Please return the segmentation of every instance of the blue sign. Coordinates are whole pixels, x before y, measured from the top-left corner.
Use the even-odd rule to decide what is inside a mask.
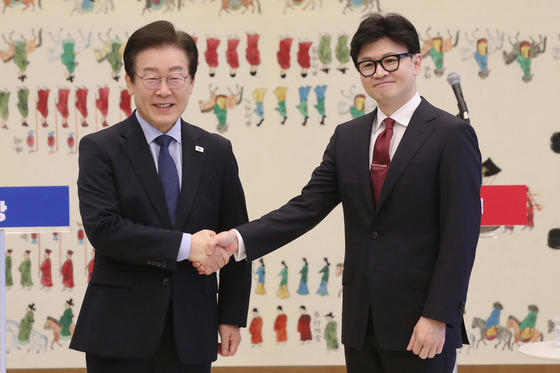
[[[0,187],[0,229],[5,228],[40,227],[65,227],[69,226],[69,186],[40,186],[38,187]]]

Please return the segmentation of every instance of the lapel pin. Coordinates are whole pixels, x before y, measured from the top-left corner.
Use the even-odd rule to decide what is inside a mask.
[[[202,153],[204,153],[204,148],[200,146],[195,146],[195,151]]]

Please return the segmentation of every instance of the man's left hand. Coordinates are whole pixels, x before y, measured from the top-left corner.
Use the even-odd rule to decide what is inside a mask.
[[[219,327],[220,343],[218,343],[218,353],[222,356],[226,357],[235,355],[236,352],[241,341],[241,336],[238,325],[221,324]]]
[[[421,317],[415,327],[409,343],[407,347],[407,351],[411,351],[422,359],[433,358],[436,354],[440,354],[442,352],[445,340],[446,324],[442,322],[424,317]]]

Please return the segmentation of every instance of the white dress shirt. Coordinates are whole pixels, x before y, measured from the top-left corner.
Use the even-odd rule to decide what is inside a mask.
[[[414,113],[422,100],[417,92],[413,97],[390,116],[395,122],[393,129],[393,135],[390,144],[390,159],[392,159],[403,137],[407,127]],[[388,116],[379,108],[378,108],[376,117],[374,119],[371,136],[369,152],[369,162],[367,166],[369,171],[372,162],[374,145],[377,138],[385,129],[385,125],[383,122]]]

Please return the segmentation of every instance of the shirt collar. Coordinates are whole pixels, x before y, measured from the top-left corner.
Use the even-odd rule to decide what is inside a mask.
[[[407,127],[415,111],[421,102],[421,97],[417,91],[416,94],[406,103],[402,106],[390,116],[396,122],[406,127]],[[374,121],[374,126],[375,132],[379,129],[384,119],[389,117],[378,108],[376,117]]]
[[[135,112],[136,117],[142,129],[148,144],[152,143],[156,138],[163,134],[162,132],[150,124],[145,120],[141,117],[137,110]],[[181,142],[181,118],[179,117],[174,125],[166,134],[170,136],[174,139],[180,144]]]

